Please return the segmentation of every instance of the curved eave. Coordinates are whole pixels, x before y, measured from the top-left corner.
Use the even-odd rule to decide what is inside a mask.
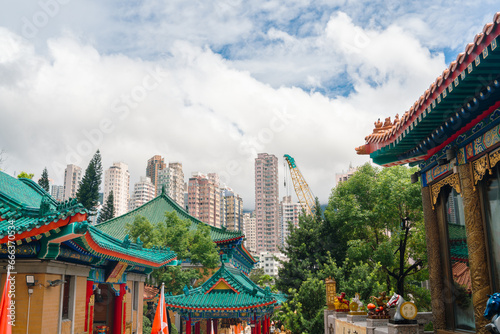
[[[50,222],[45,225],[25,231],[21,233],[16,233],[13,241],[20,240],[27,238],[36,236],[44,233],[49,232],[54,229],[63,227],[71,223],[79,222],[83,222],[87,220],[87,214],[78,213],[67,217],[54,222]],[[6,243],[9,241],[8,236],[6,236],[0,239],[0,244]],[[0,222],[4,220],[0,218]]]
[[[84,236],[79,239],[88,247],[87,251],[93,254],[112,260],[126,262],[130,264],[144,266],[152,268],[158,268],[167,265],[173,261],[177,260],[176,256],[165,260],[160,262],[151,261],[146,259],[132,256],[126,253],[126,247],[123,252],[120,252],[103,247],[99,243],[96,239],[95,241],[90,232],[86,232]]]
[[[498,37],[500,33],[500,12],[495,14],[493,22],[485,25],[482,33],[477,34],[473,43],[469,43],[466,48],[432,84],[400,119],[389,126],[383,127],[366,137],[365,145],[356,148],[357,153],[362,155],[369,154],[377,164],[385,166],[416,162],[426,159],[439,149],[432,141],[427,148],[425,145],[431,137],[439,142],[443,132],[443,127],[452,127],[455,131],[460,124],[468,121],[470,116],[462,117],[461,113],[466,113],[474,110],[478,101],[488,97],[491,93],[491,89],[498,91],[498,86],[485,81],[485,77],[494,78],[500,75],[500,69],[498,65],[500,57],[500,42]],[[479,93],[478,88],[482,86],[483,90]],[[464,108],[457,108],[457,103]]]

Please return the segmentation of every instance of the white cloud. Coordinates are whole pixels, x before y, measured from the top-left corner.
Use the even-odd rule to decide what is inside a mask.
[[[246,208],[254,208],[254,153],[267,152],[282,157],[286,152],[295,158],[305,178],[322,202],[326,202],[336,173],[369,160],[364,156],[357,156],[354,150],[371,131],[375,119],[402,113],[418,98],[445,66],[443,52],[429,49],[447,34],[432,30],[424,15],[406,12],[407,21],[397,20],[387,23],[391,14],[404,12],[404,8],[387,4],[391,12],[371,20],[360,20],[377,9],[369,6],[361,13],[360,2],[321,3],[322,13],[316,12],[309,1],[277,2],[245,2],[237,0],[221,0],[198,7],[193,3],[166,1],[145,2],[141,7],[119,7],[93,2],[86,8],[70,3],[32,38],[23,38],[18,18],[36,13],[40,7],[16,7],[16,15],[8,18],[0,9],[0,17],[6,28],[0,27],[0,44],[9,46],[0,49],[0,120],[3,126],[0,135],[0,147],[6,150],[9,160],[1,167],[8,172],[24,170],[38,174],[47,166],[51,177],[62,183],[59,166],[74,162],[85,168],[96,148],[101,148],[104,169],[117,160],[129,164],[132,184],[145,174],[146,160],[157,153],[169,160],[182,162],[186,176],[196,171],[220,173],[234,190],[242,195]],[[441,25],[461,16],[454,9]],[[335,96],[333,87],[346,88],[344,96]],[[89,23],[78,17],[78,10],[89,17]],[[220,55],[214,52],[224,46],[229,49]]]

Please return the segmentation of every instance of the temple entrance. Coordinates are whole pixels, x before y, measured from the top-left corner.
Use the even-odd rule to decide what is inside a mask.
[[[115,293],[108,284],[99,284],[97,288],[94,293],[95,295],[94,318],[94,333],[98,333],[99,326],[107,326],[107,331],[103,333],[113,333],[113,328],[115,305]]]

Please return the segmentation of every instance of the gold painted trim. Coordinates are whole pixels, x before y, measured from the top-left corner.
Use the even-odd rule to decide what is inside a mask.
[[[430,188],[431,188],[432,207],[433,211],[435,209],[435,205],[439,196],[440,191],[443,186],[448,185],[452,186],[457,192],[457,193],[461,193],[460,182],[460,180],[458,174],[453,174],[449,176],[432,185]]]
[[[484,156],[472,162],[472,169],[473,185],[473,189],[475,192],[477,182],[478,182],[483,179],[483,178],[487,170],[491,174],[492,172],[490,166],[488,155],[484,155]]]
[[[496,167],[495,166],[500,160],[500,149],[497,149],[497,150],[491,153],[490,152],[489,158],[490,164],[490,168]]]

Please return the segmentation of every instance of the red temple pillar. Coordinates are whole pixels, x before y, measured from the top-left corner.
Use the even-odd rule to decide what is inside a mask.
[[[213,323],[214,329],[214,334],[218,334],[218,319],[213,319],[213,321],[214,325]]]
[[[186,320],[186,334],[191,334],[191,319],[190,314],[188,320]]]
[[[95,297],[93,293],[93,286],[94,282],[92,281],[87,281],[86,292],[86,304],[87,306],[85,312],[85,325],[84,330],[90,334],[94,333],[93,332],[93,327],[94,309]]]
[[[119,289],[119,295],[115,299],[115,309],[113,329],[113,334],[123,334],[125,327],[126,313],[125,315],[126,309],[126,297],[125,299],[126,289],[125,290],[126,283],[121,283]]]
[[[196,322],[195,324],[195,328],[194,330],[195,334],[200,334],[200,322]]]
[[[211,321],[213,320],[209,319],[208,319],[206,323],[206,333],[208,334],[212,334],[211,329]]]
[[[264,316],[263,323],[263,330],[264,334],[268,334],[269,332],[267,325],[267,316]]]
[[[271,322],[270,317],[269,315],[267,319],[268,323],[267,321],[268,332],[270,333],[271,326]]]
[[[257,323],[257,334],[262,334],[261,329],[262,322],[260,318],[259,321]]]

